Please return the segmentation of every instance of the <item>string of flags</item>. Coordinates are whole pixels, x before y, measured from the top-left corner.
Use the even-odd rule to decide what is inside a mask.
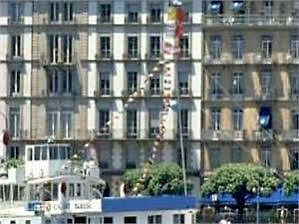
[[[149,177],[151,168],[158,156],[158,155],[163,147],[162,140],[166,131],[165,126],[165,122],[170,108],[175,110],[177,105],[176,101],[172,99],[172,94],[171,90],[172,84],[172,77],[171,70],[169,66],[167,66],[169,61],[164,61],[159,61],[157,66],[154,67],[153,72],[161,72],[164,76],[163,94],[163,98],[162,111],[159,124],[159,130],[156,134],[154,143],[152,149],[151,156],[145,164],[143,169],[142,176],[138,180],[134,188],[133,189],[133,193],[136,195],[142,191],[145,180]],[[173,37],[175,41],[174,45],[171,43],[166,41],[164,45],[164,54],[172,55],[176,55],[180,53],[180,48],[178,40],[182,38],[184,30],[183,22],[185,18],[185,14],[183,9],[181,8],[182,2],[178,0],[172,0],[169,5],[168,14],[168,20],[174,21],[174,28],[171,24],[168,28],[169,35],[167,36]],[[154,75],[154,73],[150,73],[149,78],[150,80]]]
[[[154,135],[155,139],[152,147],[150,155],[142,170],[142,174],[136,183],[132,191],[136,195],[142,191],[145,180],[149,177],[151,170],[152,165],[156,162],[163,147],[163,143],[162,140],[166,131],[165,124],[168,115],[169,109],[176,109],[177,102],[172,99],[172,91],[171,89],[173,80],[172,79],[173,75],[169,66],[168,65],[171,61],[162,59],[157,62],[147,77],[144,81],[144,86],[148,85],[152,79],[156,76],[163,74],[163,97],[161,113],[158,130]],[[165,41],[163,49],[164,54],[171,55],[176,55],[180,53],[180,47],[178,41],[183,35],[184,31],[183,23],[185,15],[184,10],[180,7],[182,6],[182,2],[178,0],[171,0],[169,3],[169,8],[167,12],[168,16],[168,20],[173,22],[167,29],[170,38],[174,38],[175,44]],[[130,95],[124,104],[124,108],[128,108],[129,104],[137,102],[142,97],[142,93],[139,89]],[[104,130],[109,129],[112,123],[111,120],[107,121],[102,129]],[[114,116],[113,119],[118,119],[118,116]]]

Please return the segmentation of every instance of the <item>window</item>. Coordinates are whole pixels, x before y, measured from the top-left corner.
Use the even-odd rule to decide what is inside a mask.
[[[31,224],[31,221],[30,220],[26,220],[25,223],[26,224]]]
[[[16,221],[10,221],[10,224],[16,224]]]
[[[70,183],[69,186],[69,197],[74,197],[75,196],[74,192],[75,194],[74,190],[75,191],[74,187],[75,189],[74,183]]]
[[[111,4],[101,4],[100,7],[100,22],[104,23],[108,23],[111,22]]]
[[[19,108],[10,108],[10,133],[12,138],[17,138],[21,136],[19,136],[20,134],[20,113]]]
[[[263,58],[271,58],[272,56],[272,37],[270,36],[262,36],[261,45],[261,54]]]
[[[21,21],[22,11],[22,7],[21,3],[16,2],[12,2],[14,3],[11,3],[11,20],[14,22],[19,22]]]
[[[128,11],[127,20],[127,22],[132,23],[137,23],[139,18],[138,17],[138,13],[140,10],[140,8],[138,4],[129,4],[127,7]]]
[[[73,42],[72,44],[73,38],[71,35],[64,35],[63,38],[63,62],[67,63],[71,63],[72,61],[72,50]]]
[[[128,169],[135,169],[137,166],[139,154],[138,151],[138,146],[132,143],[131,145],[129,142],[126,148],[126,156],[125,154],[126,161],[125,168]]]
[[[55,200],[56,199],[57,201],[58,197],[58,184],[57,183],[53,183],[52,188],[52,192],[53,200]]]
[[[213,97],[217,97],[215,98],[221,97],[221,75],[218,73],[213,73],[210,80],[210,86],[211,90],[210,90]]]
[[[66,148],[67,147],[61,146],[59,148],[59,159],[61,160],[65,160],[67,156],[66,153],[67,153]]]
[[[272,78],[271,72],[270,70],[268,71],[269,70],[265,70],[261,72],[260,80],[261,84],[261,92],[263,96],[267,96],[271,94],[271,92],[272,84],[271,86]]]
[[[137,110],[128,110],[127,113],[127,133],[128,137],[136,137],[137,135]]]
[[[39,146],[35,146],[34,151],[34,160],[36,161],[40,160],[41,156],[41,147]]]
[[[297,131],[298,133],[295,134],[299,134],[299,111],[293,111],[292,118],[293,129]]]
[[[163,22],[162,21],[162,5],[158,4],[151,4],[150,7],[150,22],[155,23]]]
[[[189,40],[189,36],[183,36],[180,40],[180,55],[183,57],[189,57],[190,51]]]
[[[73,75],[71,70],[64,70],[62,76],[62,93],[69,94],[72,92],[72,75]]]
[[[58,115],[57,112],[48,112],[48,116],[47,118],[48,124],[47,128],[48,126],[48,136],[56,136],[57,134]]]
[[[290,162],[291,162],[290,166],[292,170],[297,169],[299,169],[299,149],[297,148],[296,148],[292,150],[290,154]]]
[[[43,160],[47,160],[48,158],[48,150],[47,146],[43,146],[41,150],[42,150],[41,160],[42,159]]]
[[[221,37],[217,35],[215,36],[211,36],[210,41],[210,54],[212,59],[220,59],[221,57],[221,45],[222,47]]]
[[[64,7],[64,21],[72,21],[73,19],[73,3],[71,2],[65,2],[63,3]]]
[[[20,92],[21,75],[21,74],[20,70],[12,70],[11,75],[11,83],[10,87],[11,87],[10,89],[11,95],[19,94]]]
[[[63,111],[62,114],[62,136],[65,138],[71,138],[72,136],[72,112],[70,111]]]
[[[19,146],[18,146],[13,145],[9,146],[9,158],[12,159],[19,159],[20,153],[20,151]]]
[[[21,36],[19,35],[14,35],[16,36],[12,36],[12,49],[11,47],[12,52],[12,56],[15,57],[21,57]]]
[[[128,217],[124,217],[124,224],[136,224],[137,222],[137,218],[134,216],[126,216]]]
[[[57,35],[50,35],[49,38],[49,45],[50,61],[52,63],[56,63],[58,62],[59,40],[59,36]]]
[[[59,21],[59,2],[53,2],[51,3],[50,4],[50,20],[51,22],[58,21]]]
[[[32,161],[33,159],[33,154],[32,150],[34,150],[32,148],[28,148],[27,159],[28,161]]]
[[[232,46],[232,54],[234,59],[242,59],[243,57],[245,45],[244,37],[241,35],[235,35],[234,37],[233,35]]]
[[[211,110],[211,126],[212,130],[220,130],[221,114],[221,113],[220,109],[217,109],[215,108]]]
[[[233,74],[232,87],[233,85],[232,93],[235,95],[242,95],[243,93],[243,73],[238,72]]]
[[[50,160],[58,160],[58,147],[56,146],[50,146],[49,148],[50,156]]]
[[[109,95],[111,94],[110,89],[110,72],[106,71],[104,72],[100,72],[100,94],[103,95]]]
[[[159,57],[161,53],[161,40],[160,36],[151,36],[150,39],[150,53],[151,57]]]
[[[242,152],[240,147],[234,147],[234,149],[233,147],[231,151],[232,153],[232,162],[235,163],[240,163],[241,161],[241,154],[242,156],[241,152]]]
[[[78,183],[76,185],[76,196],[79,197],[81,196],[81,190],[82,192],[81,186],[81,185],[82,184]]]
[[[129,95],[133,93],[137,90],[138,83],[138,79],[137,72],[135,71],[128,71],[127,74],[127,87],[128,93]]]
[[[150,93],[153,95],[160,95],[161,91],[161,79],[160,75],[156,75],[150,79]]]
[[[179,92],[182,95],[188,95],[189,93],[189,86],[190,72],[188,71],[178,71],[178,72]]]
[[[162,215],[150,215],[152,216],[148,216],[148,220],[147,224],[162,224]]]
[[[102,224],[113,224],[113,217],[104,217],[104,223]]]
[[[149,112],[149,119],[150,125],[149,123],[150,128],[149,126],[150,132],[150,137],[155,137],[159,132],[160,113],[160,110],[158,109],[150,109]]]
[[[219,167],[221,163],[220,160],[221,156],[221,152],[220,148],[211,148],[210,151],[210,157],[211,169],[214,169]]]
[[[100,53],[102,58],[109,58],[111,53],[111,46],[110,37],[108,36],[101,36],[100,39]]]
[[[243,112],[242,110],[238,108],[239,109],[234,109],[233,112],[233,129],[237,131],[241,130],[243,127]]]
[[[261,151],[261,165],[265,166],[266,167],[270,167],[271,165],[271,147],[269,146],[262,146]]]
[[[102,169],[109,169],[110,167],[110,162],[108,162],[112,160],[112,153],[111,149],[112,147],[111,145],[107,143],[108,144],[102,143],[104,144],[101,148],[101,150],[99,150],[99,167]]]
[[[99,122],[100,134],[104,135],[105,133],[105,135],[109,133],[110,133],[110,126],[108,125],[107,124],[108,121],[110,121],[110,114],[109,110],[100,110],[99,113]]]
[[[185,215],[183,214],[174,214],[173,217],[173,223],[176,224],[185,224]]]
[[[127,44],[128,48],[128,52],[127,53],[129,58],[137,58],[138,56],[138,37],[136,36],[129,36],[127,40],[128,42]]]
[[[50,71],[50,73],[48,77],[48,83],[49,93],[52,94],[58,94],[59,90],[59,77],[58,72],[57,70],[54,70]]]
[[[299,96],[299,74],[296,74],[292,76],[291,79],[291,84],[290,82],[291,88],[291,94],[295,96]]]
[[[188,136],[189,132],[189,115],[188,117],[189,111],[186,109],[181,109],[180,115],[181,117],[180,121],[181,119],[182,131],[181,129],[183,136]],[[179,127],[179,124],[178,125]]]
[[[299,35],[293,35],[291,38],[291,54],[293,58],[299,58]]]

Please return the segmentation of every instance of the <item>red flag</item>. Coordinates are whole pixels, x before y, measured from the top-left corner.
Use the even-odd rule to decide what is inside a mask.
[[[183,9],[181,8],[177,8],[176,17],[176,23],[183,23],[185,18],[185,13]]]
[[[182,24],[178,24],[176,25],[175,34],[176,38],[181,39],[182,38],[184,33],[184,29]]]

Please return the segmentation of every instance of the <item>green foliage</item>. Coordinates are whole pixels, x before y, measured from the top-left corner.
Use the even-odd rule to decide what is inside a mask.
[[[226,164],[215,170],[213,173],[203,185],[202,188],[202,194],[206,196],[216,193],[229,193],[233,195],[243,195],[253,193],[254,188],[262,189],[261,194],[266,195],[270,194],[274,188],[278,185],[279,181],[269,170],[264,167],[251,164],[240,163],[238,164]]]
[[[144,195],[158,195],[169,194],[167,195],[176,194],[183,194],[184,192],[183,176],[181,168],[177,164],[172,163],[168,164],[162,164],[154,165],[151,170],[150,174],[143,184],[143,189],[141,193]],[[134,169],[136,170],[131,170],[126,172],[123,176],[124,181],[129,187],[131,189],[134,187],[138,180],[142,175],[142,170],[138,169]],[[192,184],[188,180],[187,184],[188,190],[192,190]]]
[[[283,185],[284,193],[287,195],[291,194],[291,193],[296,191],[297,189],[298,191],[299,183],[299,171],[297,170],[298,171],[294,171],[287,174]]]
[[[23,165],[24,163],[25,162],[21,159],[11,159],[7,161],[6,160],[5,167],[7,169],[14,168],[18,168],[18,167]]]

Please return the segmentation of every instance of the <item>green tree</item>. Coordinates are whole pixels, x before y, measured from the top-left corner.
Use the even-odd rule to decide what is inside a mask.
[[[204,183],[202,187],[202,195],[206,196],[219,193],[228,193],[232,195],[236,202],[239,210],[239,214],[243,214],[246,198],[247,196],[255,194],[254,188],[258,190],[262,195],[266,195],[270,194],[273,190],[279,183],[279,179],[272,174],[272,172],[264,167],[251,164],[240,163],[238,164],[226,164],[215,170],[211,176]]]
[[[287,174],[284,180],[283,187],[285,194],[288,195],[297,190],[299,190],[299,171],[297,170],[298,171],[294,171]]]
[[[181,169],[176,163],[165,164],[162,163],[152,166],[150,173],[143,183],[142,192],[140,192],[144,195],[161,195],[165,194],[172,195],[179,195],[184,193],[183,175]],[[142,175],[142,170],[138,169],[133,170],[126,171],[123,177],[124,181],[127,186],[132,190],[135,185],[138,181],[138,180]],[[192,185],[188,180],[187,184],[188,190],[192,190]]]

